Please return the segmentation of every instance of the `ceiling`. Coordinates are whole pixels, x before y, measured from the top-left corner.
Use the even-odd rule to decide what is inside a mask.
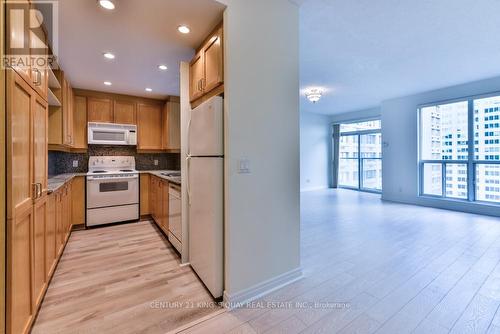
[[[500,12],[500,0],[386,0],[382,1],[364,0],[303,0],[300,9],[300,72],[301,89],[313,86],[325,87],[327,93],[314,105],[301,96],[301,110],[327,114],[337,114],[377,106],[384,100],[500,75],[500,45],[497,41],[500,31],[498,16]]]
[[[194,54],[194,50],[203,40],[222,18],[224,6],[213,0],[115,0],[116,10],[106,11],[99,6],[96,0],[59,1],[59,62],[69,79],[73,87],[78,88],[157,98],[164,98],[169,95],[179,95],[179,62],[189,61]],[[183,23],[191,28],[191,33],[187,35],[180,34],[176,28]],[[102,54],[108,51],[117,55],[114,60],[106,60]],[[158,69],[158,64],[167,64],[168,70],[163,72]],[[112,81],[112,86],[104,86],[103,81]],[[146,86],[154,90],[150,93],[145,91]]]

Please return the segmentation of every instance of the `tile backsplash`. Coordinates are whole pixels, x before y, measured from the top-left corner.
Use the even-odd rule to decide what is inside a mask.
[[[56,175],[66,173],[80,173],[88,171],[88,160],[89,156],[135,156],[137,170],[180,170],[180,154],[174,153],[137,153],[135,147],[123,146],[112,146],[90,145],[87,153],[70,153],[53,151],[49,151],[48,161],[49,175]],[[73,167],[73,161],[78,161],[78,167]],[[158,160],[158,165],[154,165],[154,160]]]

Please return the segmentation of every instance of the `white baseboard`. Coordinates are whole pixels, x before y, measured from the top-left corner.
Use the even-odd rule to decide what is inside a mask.
[[[305,192],[316,191],[329,189],[329,187],[323,186],[319,186],[321,187],[316,187],[304,188],[299,191],[301,192]]]
[[[302,278],[303,276],[301,266],[295,269],[270,279],[231,295],[224,291],[224,302],[226,308],[231,309],[236,308],[252,301],[290,284]]]

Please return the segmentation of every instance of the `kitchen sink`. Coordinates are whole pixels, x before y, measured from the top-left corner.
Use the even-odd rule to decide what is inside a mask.
[[[161,173],[161,175],[169,177],[179,177],[181,176],[181,172],[163,172],[165,173]]]

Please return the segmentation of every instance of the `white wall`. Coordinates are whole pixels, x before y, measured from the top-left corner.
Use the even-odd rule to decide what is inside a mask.
[[[331,182],[331,145],[332,141],[331,136],[332,135],[330,117],[325,115],[317,114],[305,111],[301,111],[300,116],[300,187],[301,191],[314,190],[328,188]]]
[[[422,104],[437,102],[474,95],[500,91],[500,77],[480,81],[395,99],[383,102],[381,106],[382,120],[382,131],[383,141],[389,145],[383,148],[383,191],[382,198],[387,200],[431,206],[455,210],[495,215],[500,215],[498,207],[453,201],[445,201],[418,197],[418,146],[417,107]]]
[[[225,293],[231,298],[285,273],[299,273],[300,262],[299,165],[299,15],[298,7],[287,0],[220,0],[228,6],[224,14],[225,62],[225,192]],[[238,163],[239,159],[249,159],[251,174],[238,174]]]

